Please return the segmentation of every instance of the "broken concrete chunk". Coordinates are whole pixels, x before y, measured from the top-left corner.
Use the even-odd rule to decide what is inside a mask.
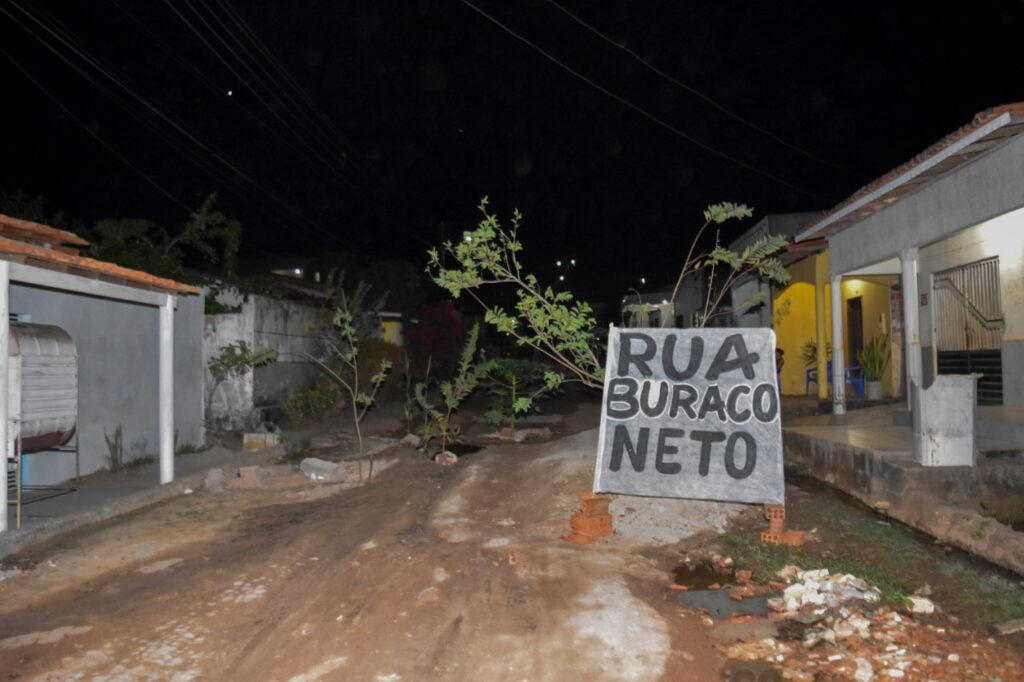
[[[408,445],[414,448],[419,448],[422,443],[422,438],[414,433],[409,433],[401,439],[401,443]]]
[[[457,464],[459,457],[450,451],[444,451],[435,456],[434,461],[442,465],[447,466]]]
[[[926,615],[934,613],[935,609],[935,604],[930,600],[924,597],[912,596],[909,598],[911,602],[911,611],[916,614],[922,614]]]
[[[211,468],[208,472],[204,480],[204,488],[208,490],[220,491],[224,489],[226,482],[226,477],[223,468]]]
[[[309,457],[303,459],[300,463],[299,468],[306,477],[313,481],[330,482],[336,482],[345,480],[347,475],[347,468],[345,463],[335,463],[313,457]]]

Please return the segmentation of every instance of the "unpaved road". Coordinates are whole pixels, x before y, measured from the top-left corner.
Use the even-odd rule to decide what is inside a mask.
[[[583,548],[562,541],[578,493],[589,489],[594,445],[593,431],[546,444],[493,447],[444,469],[407,450],[394,450],[399,461],[370,484],[356,489],[316,488],[197,493],[75,535],[22,558],[27,570],[0,583],[0,671],[15,678],[46,680],[560,680],[714,680],[724,663],[699,618],[666,599],[666,567],[639,545],[666,530],[634,524],[629,534]],[[723,525],[729,509],[705,503],[692,504],[686,523],[692,532]]]

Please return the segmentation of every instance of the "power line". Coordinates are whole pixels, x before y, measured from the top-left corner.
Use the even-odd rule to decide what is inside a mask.
[[[199,81],[205,84],[212,92],[223,93],[224,89],[216,83],[171,45],[148,27],[133,14],[116,0],[109,0],[132,22],[187,72]],[[343,182],[350,183],[351,181],[327,162],[323,157],[317,155],[315,149],[308,144],[305,139],[296,134],[294,126],[285,124],[286,129],[298,138],[303,147],[297,147],[280,137],[274,138],[315,166],[322,164],[338,176]],[[273,133],[273,128],[237,98],[232,98],[234,104],[253,121],[267,131]]]
[[[574,76],[608,96],[709,153],[735,164],[747,170],[815,199],[822,200],[817,194],[752,165],[716,148],[704,143],[621,96],[607,89],[588,77],[564,63],[525,37],[502,23],[467,0],[460,1],[489,20],[503,30],[527,45]]]
[[[134,99],[160,118],[168,123],[171,127],[232,171],[238,176],[261,191],[264,196],[302,221],[311,228],[342,244],[341,240],[328,230],[308,219],[268,188],[250,177],[221,155],[197,138],[182,126],[165,114],[121,80],[112,74],[101,64],[78,49],[29,12],[11,0],[11,3],[48,33],[94,68],[116,84]],[[95,85],[94,81],[88,77],[64,55],[1,6],[0,11],[5,14],[86,79]]]
[[[9,53],[0,46],[0,52],[31,82],[48,98],[55,104],[68,116],[77,123],[91,136],[108,151],[145,180],[152,186],[172,201],[191,213],[194,209],[165,188],[121,154],[101,137],[77,116],[43,85],[37,80]]]
[[[236,69],[186,16],[167,0],[166,4],[234,76],[249,89],[258,100],[265,105],[268,111],[312,153],[317,155],[318,159],[345,182],[352,184],[352,180],[343,176],[341,172],[332,165],[328,157],[320,156],[314,148],[308,145],[305,139],[298,132],[295,126],[283,120],[279,114],[269,103],[264,101],[263,96],[252,87],[244,76],[240,73]],[[189,3],[189,8],[198,15],[200,19],[217,39],[221,41],[230,52],[230,48],[219,35]],[[297,123],[301,126],[303,122],[297,119]]]
[[[854,178],[860,177],[856,172],[844,166],[827,160],[797,145],[786,140],[774,133],[736,113],[705,93],[681,81],[660,69],[631,49],[627,46],[616,41],[553,0],[547,0],[548,3],[597,36],[614,47],[621,50],[633,58],[655,74],[694,95],[738,122],[768,137],[778,143],[814,161],[841,171]]]

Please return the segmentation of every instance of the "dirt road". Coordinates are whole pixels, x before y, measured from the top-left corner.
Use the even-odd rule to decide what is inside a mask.
[[[198,493],[85,532],[22,558],[29,570],[0,582],[0,670],[26,679],[179,680],[572,680],[718,679],[724,661],[711,644],[699,618],[667,600],[665,568],[637,551],[636,533],[584,548],[562,541],[578,493],[588,489],[593,457],[592,433],[540,446],[523,445],[489,448],[445,469],[406,449],[393,452],[400,461],[367,486],[346,490],[324,487],[295,490]],[[687,532],[723,525],[728,517],[721,505],[695,504]]]

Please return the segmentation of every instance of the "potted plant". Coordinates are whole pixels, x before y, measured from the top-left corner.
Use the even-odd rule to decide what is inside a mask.
[[[857,354],[857,360],[863,370],[866,387],[866,396],[868,400],[878,400],[882,398],[882,378],[887,368],[891,358],[891,350],[889,333],[873,336],[866,342],[863,348]]]

